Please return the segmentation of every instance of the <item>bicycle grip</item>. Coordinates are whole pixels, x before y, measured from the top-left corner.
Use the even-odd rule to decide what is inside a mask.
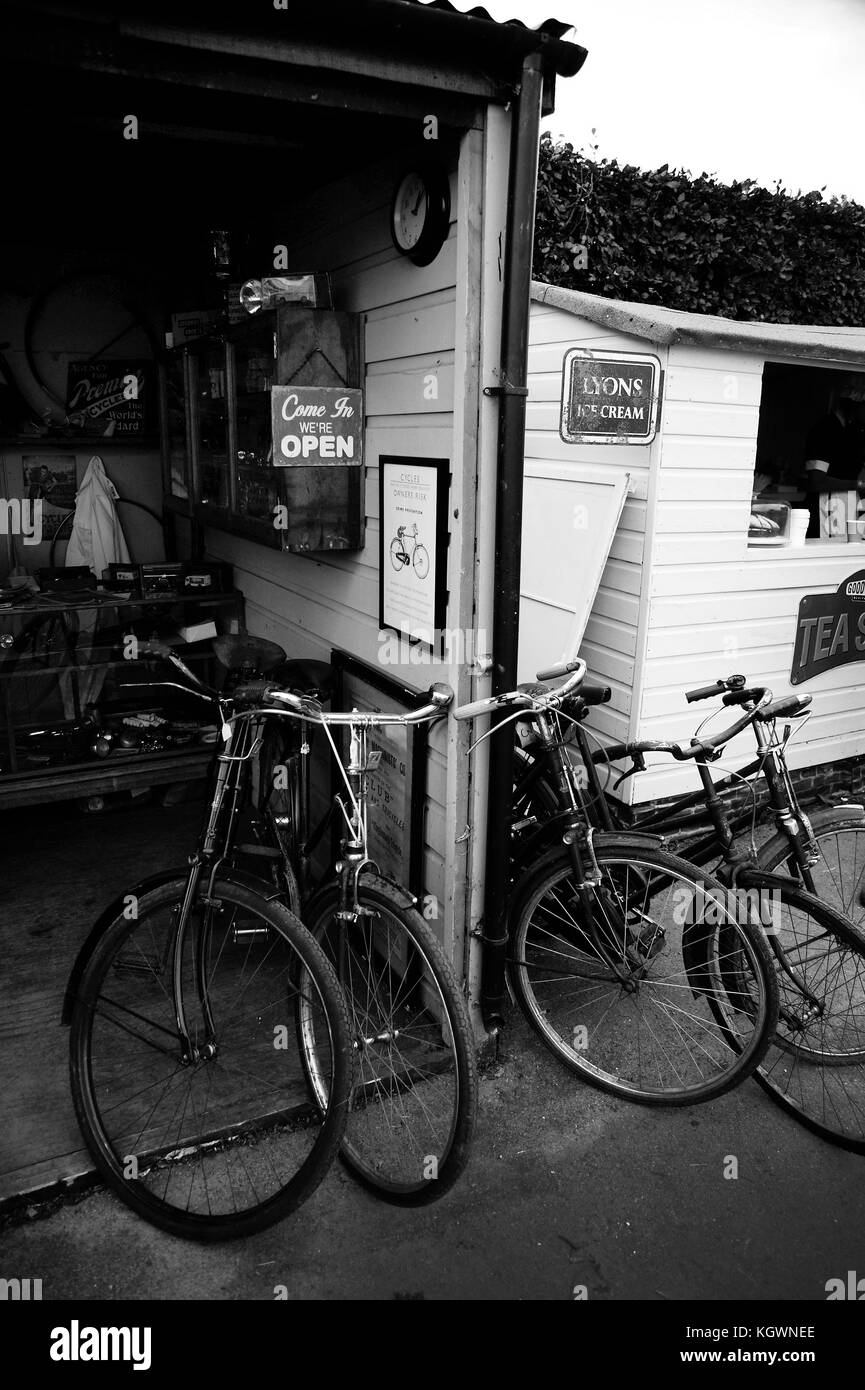
[[[493,712],[500,707],[496,697],[487,697],[470,703],[452,711],[456,720],[469,719],[484,714]]]
[[[581,699],[586,705],[594,705],[606,703],[611,700],[612,691],[609,686],[582,685],[576,694],[576,698]]]
[[[726,689],[725,682],[719,680],[712,685],[696,688],[690,691],[685,691],[685,698],[687,703],[691,703],[716,696]]]
[[[766,706],[759,713],[758,717],[763,720],[769,720],[789,714],[793,716],[800,714],[811,704],[813,696],[809,695],[791,695],[780,699]]]
[[[724,695],[721,703],[726,706],[740,705],[749,702],[757,702],[761,699],[765,692],[765,687],[751,687],[730,692]]]
[[[581,663],[579,658],[572,662],[562,664],[540,671],[536,674],[537,681],[548,681],[563,676],[567,675],[578,669]]]
[[[276,688],[272,682],[258,681],[238,685],[231,693],[231,698],[238,702],[262,703],[266,701],[271,691]]]

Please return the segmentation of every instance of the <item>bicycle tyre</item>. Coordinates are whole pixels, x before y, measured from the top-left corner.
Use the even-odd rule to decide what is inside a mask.
[[[865,925],[865,904],[862,899],[865,882],[865,814],[850,807],[839,806],[816,809],[807,813],[821,853],[821,861],[810,870],[816,896],[861,928]],[[787,873],[802,884],[802,876],[787,836],[780,831],[758,850],[759,867],[768,872]],[[810,891],[806,882],[803,886]]]
[[[776,888],[776,903],[783,898],[782,913],[775,908],[770,943],[776,960],[781,1006],[777,1032],[754,1076],[772,1100],[810,1130],[837,1146],[865,1154],[865,933],[827,904],[792,883],[789,888]],[[813,1013],[801,986],[821,1005]],[[784,966],[795,972],[792,980]]]
[[[404,567],[407,557],[403,544],[398,537],[391,540],[389,552],[392,566],[395,571],[399,572]]]
[[[511,917],[510,979],[517,1001],[537,1035],[564,1064],[599,1089],[648,1105],[683,1105],[707,1101],[735,1087],[754,1070],[767,1049],[777,1021],[778,987],[765,938],[748,922],[735,921],[726,905],[725,890],[716,879],[677,856],[612,834],[596,833],[593,843],[602,882],[592,892],[605,952],[623,968],[628,961],[641,976],[628,993],[581,923],[582,909],[568,849],[561,847],[548,853],[517,887]],[[748,994],[734,998],[722,966],[731,937],[747,972]],[[658,897],[678,884],[669,904]],[[673,909],[667,922],[660,919],[668,907]],[[692,909],[699,902],[705,906],[698,916]],[[689,900],[693,921],[687,922]]]
[[[364,1187],[397,1206],[421,1206],[439,1199],[452,1187],[468,1163],[476,1118],[478,1081],[474,1043],[468,1012],[452,968],[432,930],[417,911],[405,905],[405,893],[377,875],[362,874],[358,886],[358,903],[374,915],[349,923],[337,923],[338,889],[333,883],[314,896],[305,915],[308,927],[335,963],[352,1020],[352,1037],[357,1056],[356,1081],[347,1128],[340,1150],[341,1162]],[[315,1070],[309,1078],[314,1092],[325,1102],[328,1094]],[[344,962],[340,973],[339,927],[346,930]],[[441,1112],[442,1122],[433,1128],[432,1119]],[[409,1041],[394,1045],[400,1035]]]
[[[187,882],[181,877],[132,900],[134,916],[118,915],[106,928],[82,974],[71,1016],[70,1077],[76,1115],[90,1153],[107,1185],[140,1216],[177,1236],[206,1242],[253,1234],[288,1215],[312,1194],[334,1161],[346,1124],[353,1072],[347,1010],[332,967],[306,929],[283,906],[228,880],[217,880],[207,903],[202,892],[195,909],[199,929],[207,933],[206,971],[208,1000],[216,1021],[217,1054],[205,1063],[181,1066],[170,973],[173,932]],[[311,1100],[306,1083],[307,1068],[291,1051],[299,1038],[330,1077],[327,1109]],[[202,1028],[189,931],[183,973],[190,1030]],[[298,1031],[299,1000],[304,1000],[304,1026]]]
[[[413,567],[419,579],[424,580],[428,575],[430,566],[429,555],[426,547],[420,545],[416,545],[412,559]]]

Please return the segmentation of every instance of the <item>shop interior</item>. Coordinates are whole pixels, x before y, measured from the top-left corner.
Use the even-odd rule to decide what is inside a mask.
[[[195,842],[216,729],[182,697],[133,688],[148,679],[123,658],[129,636],[170,642],[192,668],[219,686],[233,662],[219,657],[218,640],[245,632],[244,601],[229,567],[209,559],[205,519],[279,548],[294,541],[273,530],[273,470],[266,456],[273,339],[294,316],[318,315],[326,334],[295,345],[307,384],[331,382],[328,370],[360,387],[360,331],[338,361],[340,304],[330,300],[329,265],[275,266],[274,248],[296,236],[296,197],[391,157],[396,170],[417,148],[418,121],[375,110],[375,98],[359,82],[354,101],[319,108],[300,87],[295,100],[242,92],[186,87],[162,69],[146,81],[58,67],[52,81],[20,64],[2,85],[2,118],[12,122],[19,97],[35,81],[43,92],[28,133],[3,177],[18,194],[0,235],[0,482],[5,500],[42,504],[43,539],[37,544],[9,519],[0,535],[0,670],[0,821],[5,867],[0,882],[10,1009],[9,1102],[27,1186],[53,1176],[79,1143],[67,1098],[65,1035],[57,1029],[70,963],[99,912],[127,884],[183,859]],[[95,458],[120,496],[115,506],[129,554],[99,575],[73,572],[65,563],[77,490]],[[354,521],[339,543],[363,546],[363,499],[355,471],[341,491],[294,498],[320,518]],[[239,307],[239,286],[281,272],[322,272],[293,299],[252,316]],[[196,476],[184,433],[184,392],[194,393]],[[103,397],[131,378],[133,395],[100,412]],[[182,342],[181,320],[202,317],[207,335]],[[34,1052],[34,1028],[58,1043]],[[24,1177],[5,1171],[4,1188],[20,1191]],[[125,139],[126,117],[136,115],[139,139]],[[296,548],[312,551],[308,527]]]
[[[783,514],[773,510],[780,503],[799,509],[807,507],[806,475],[807,439],[814,427],[834,410],[841,390],[849,388],[854,375],[821,366],[808,366],[765,362],[763,373],[755,468],[754,501],[765,508],[765,519],[780,518],[784,527]],[[850,427],[861,439],[862,462],[865,467],[865,428],[857,421],[852,421]],[[860,378],[865,388],[865,374],[857,374]]]

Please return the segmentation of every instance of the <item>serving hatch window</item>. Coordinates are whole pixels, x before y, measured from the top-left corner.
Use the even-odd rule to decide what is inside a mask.
[[[804,539],[834,543],[865,538],[865,373],[767,362],[764,366],[748,544],[801,543]]]

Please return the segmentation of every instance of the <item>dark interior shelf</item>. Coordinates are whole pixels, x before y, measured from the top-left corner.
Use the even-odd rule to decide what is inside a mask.
[[[139,435],[95,436],[76,435],[67,437],[18,435],[19,436],[0,436],[0,447],[32,447],[38,450],[53,448],[71,449],[110,448],[134,448],[158,450],[160,446],[159,436],[153,435],[143,436]]]

